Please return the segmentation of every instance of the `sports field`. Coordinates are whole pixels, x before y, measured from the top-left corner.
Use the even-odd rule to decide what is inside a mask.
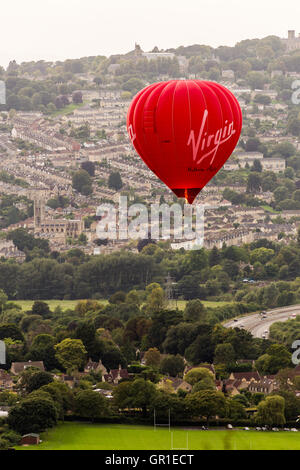
[[[63,310],[70,309],[74,309],[79,300],[44,300],[49,306],[52,311],[58,306]],[[17,300],[13,302],[23,307],[22,310],[30,310],[35,300]],[[230,304],[230,302],[202,301],[203,305],[206,307],[214,308]],[[180,300],[176,302],[174,301],[169,301],[169,308],[176,308],[176,305],[180,310],[184,310],[187,301],[183,300]],[[107,304],[109,300],[103,299],[97,301],[102,304]]]
[[[265,432],[234,430],[219,430],[201,431],[193,429],[175,428],[169,432],[168,428],[157,428],[155,432],[153,427],[126,425],[109,425],[78,423],[65,423],[57,426],[41,436],[43,442],[37,446],[20,447],[16,449],[58,450],[172,450],[172,432],[173,434],[173,448],[186,448],[188,443],[189,450],[300,450],[300,434],[291,432]]]

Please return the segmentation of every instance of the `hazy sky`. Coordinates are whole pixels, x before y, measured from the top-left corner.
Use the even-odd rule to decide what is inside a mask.
[[[9,0],[5,2],[1,0],[0,51],[0,64],[6,66],[9,60],[14,59],[18,62],[41,59],[50,60],[60,60],[91,55],[108,55],[127,52],[132,49],[137,41],[145,51],[150,50],[156,45],[160,48],[176,47],[180,45],[205,44],[215,46],[222,45],[234,45],[237,41],[248,38],[262,37],[272,34],[285,37],[289,28],[300,32],[300,0],[122,0]]]

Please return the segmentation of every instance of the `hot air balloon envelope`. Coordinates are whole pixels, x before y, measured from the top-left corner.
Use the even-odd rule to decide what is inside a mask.
[[[242,114],[238,101],[231,92],[222,85],[212,82],[196,80],[173,80],[165,82],[160,82],[148,86],[137,94],[132,101],[127,114],[127,129],[131,140],[137,152],[151,170],[179,197],[185,197],[191,204],[201,190],[222,167],[235,148],[240,136],[242,124]]]

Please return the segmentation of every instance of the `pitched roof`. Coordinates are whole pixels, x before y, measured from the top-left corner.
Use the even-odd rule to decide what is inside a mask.
[[[119,374],[121,378],[127,378],[129,377],[128,370],[126,369],[112,369],[110,372],[111,375],[114,380],[118,377],[118,373]]]
[[[165,377],[161,380],[164,382],[170,381],[172,383],[172,387],[176,390],[182,385],[186,386],[188,389],[192,389],[192,386],[184,380],[182,378],[176,377],[172,377],[166,376],[168,377]]]
[[[85,367],[86,370],[95,370],[98,366],[99,365],[98,362],[92,361],[91,358],[90,358]]]
[[[45,370],[43,361],[29,361],[27,362],[13,362],[11,366],[11,371],[12,371],[17,374],[21,373],[22,372],[26,369],[30,367],[33,367],[41,369],[41,370]]]
[[[250,381],[251,379],[258,380],[256,381],[260,380],[260,376],[258,372],[233,372],[232,374],[235,380],[236,379],[241,380],[245,379],[246,381]]]
[[[109,373],[103,375],[105,381],[109,382],[111,381],[115,382],[118,378],[119,376],[121,379],[125,379],[129,378],[129,374],[127,369],[122,369],[120,365],[118,369],[111,369]]]

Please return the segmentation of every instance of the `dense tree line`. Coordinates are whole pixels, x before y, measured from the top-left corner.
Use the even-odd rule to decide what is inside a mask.
[[[300,246],[299,241],[286,245],[262,239],[240,247],[224,245],[222,249],[214,248],[210,250],[202,249],[192,252],[169,250],[167,242],[149,243],[137,254],[124,251],[108,255],[88,256],[77,248],[63,254],[54,252],[50,253],[47,241],[35,238],[23,229],[18,229],[9,233],[9,239],[13,240],[16,246],[26,253],[26,262],[20,265],[12,261],[4,260],[0,262],[0,286],[11,299],[92,298],[106,298],[117,291],[144,290],[147,284],[157,282],[164,289],[168,273],[174,278],[173,297],[181,299],[224,300],[246,304],[251,311],[266,306],[273,307],[297,303],[299,299]],[[246,279],[252,279],[252,284],[242,282]],[[254,285],[263,281],[263,286]]]

